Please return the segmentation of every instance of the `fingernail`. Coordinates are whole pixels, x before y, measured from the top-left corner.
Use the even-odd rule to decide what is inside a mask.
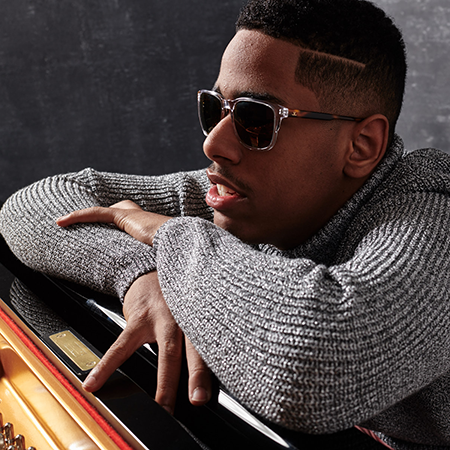
[[[192,395],[192,401],[196,402],[201,403],[207,402],[209,398],[207,391],[202,387],[197,387],[194,391]]]
[[[63,222],[67,217],[68,219],[69,214],[62,216],[57,218],[56,221],[57,225],[59,222]]]
[[[90,374],[83,383],[82,385],[84,390],[90,391],[95,388],[96,382],[97,381],[94,375]]]

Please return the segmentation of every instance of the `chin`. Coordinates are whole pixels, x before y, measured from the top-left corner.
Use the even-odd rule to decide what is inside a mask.
[[[278,238],[281,236],[287,236],[287,233],[283,233],[280,231],[264,229],[259,228],[254,222],[247,222],[243,220],[238,221],[234,219],[234,220],[220,213],[215,211],[214,216],[214,224],[232,234],[243,242],[249,245],[267,244],[272,245],[282,250],[287,250],[292,249],[299,245],[302,241],[287,241]]]
[[[232,234],[239,239],[245,243],[250,245],[264,243],[265,239],[261,238],[259,234],[256,226],[250,224],[246,224],[242,221],[237,221],[229,218],[220,213],[216,212],[214,214],[214,224]]]

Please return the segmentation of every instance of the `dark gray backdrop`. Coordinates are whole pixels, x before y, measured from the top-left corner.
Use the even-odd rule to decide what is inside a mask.
[[[0,0],[0,201],[20,187],[50,174],[78,170],[88,166],[101,170],[153,174],[204,167],[208,162],[202,154],[203,136],[198,127],[196,112],[196,89],[211,87],[217,75],[222,52],[234,32],[234,23],[243,0]],[[449,151],[450,127],[449,49],[450,45],[450,6],[447,0],[375,0],[393,15],[404,32],[410,54],[411,67],[406,101],[399,128],[408,148],[433,145]]]
[[[196,93],[198,89],[212,87],[218,72],[222,52],[234,33],[234,25],[242,0],[163,0],[0,0],[0,201],[4,199],[17,188],[50,174],[78,170],[90,165],[100,170],[152,174],[203,167],[208,163],[202,152],[203,135],[199,129],[196,112]]]
[[[450,0],[372,0],[390,14],[403,32],[408,53],[409,71],[404,106],[399,122],[398,130],[404,139],[407,149],[412,150],[419,147],[430,146],[438,148],[450,153]]]

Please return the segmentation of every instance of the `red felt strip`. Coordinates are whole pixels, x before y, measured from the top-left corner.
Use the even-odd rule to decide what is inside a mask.
[[[4,310],[0,308],[0,317],[32,352],[45,366],[52,374],[66,389],[89,414],[106,433],[117,446],[122,450],[133,450],[98,411],[95,407],[88,402],[85,398],[61,372],[51,363],[41,351],[14,321]]]
[[[376,435],[373,431],[357,426],[355,426],[355,428],[364,433],[368,435],[378,442],[382,444],[390,450],[395,450],[391,447]]]

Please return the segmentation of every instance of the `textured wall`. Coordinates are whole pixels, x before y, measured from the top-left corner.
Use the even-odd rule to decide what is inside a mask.
[[[242,3],[238,0],[222,0],[218,2],[203,0],[0,0],[0,201],[20,187],[50,174],[79,170],[88,166],[101,170],[152,174],[204,167],[207,161],[202,152],[203,135],[199,129],[196,110],[196,93],[198,89],[211,87],[217,75],[222,52],[234,33],[234,22]]]
[[[374,2],[390,14],[403,32],[409,57],[409,72],[404,106],[399,125],[398,131],[403,136],[407,149],[413,149],[426,146],[436,147],[450,153],[450,0],[375,0]]]
[[[243,0],[163,0],[0,0],[0,160],[0,201],[20,187],[50,174],[77,170],[90,166],[102,170],[153,174],[204,167],[207,161],[202,152],[203,135],[198,127],[195,98],[197,89],[211,87],[217,75],[222,52],[234,32],[233,25]],[[405,104],[398,130],[405,140],[408,149],[433,145],[450,152],[450,57],[450,0],[374,0],[392,15],[404,33],[409,53],[410,68]]]

